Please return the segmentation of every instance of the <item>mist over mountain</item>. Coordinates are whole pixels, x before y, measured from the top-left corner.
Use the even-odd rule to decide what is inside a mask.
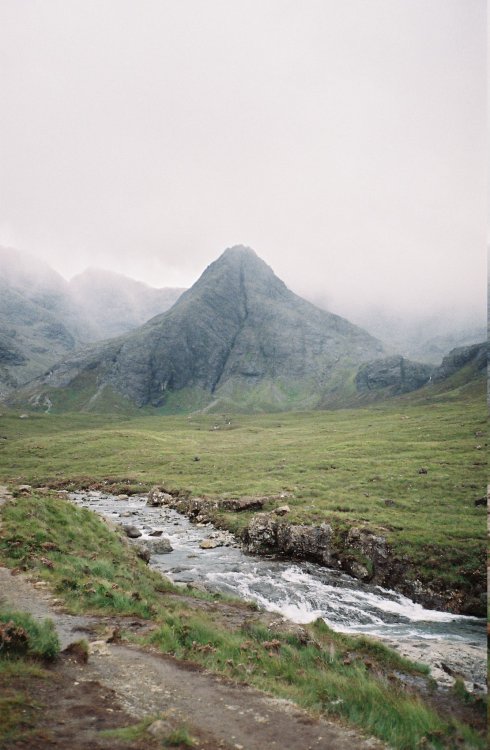
[[[175,410],[201,407],[263,409],[309,408],[335,403],[349,388],[354,389],[353,377],[358,365],[384,355],[383,345],[363,330],[340,317],[319,309],[294,294],[251,249],[237,246],[229,249],[205,270],[200,278],[168,312],[154,318],[137,330],[113,340],[89,348],[53,367],[50,373],[32,386],[30,395],[39,402],[61,403],[69,390],[71,403],[75,401],[82,408],[101,408],[105,399],[123,398],[137,406],[152,406]]]
[[[370,296],[368,289],[360,296],[353,293],[350,297],[327,293],[332,287],[331,282],[327,281],[325,294],[311,294],[305,289],[303,296],[318,307],[337,312],[381,340],[389,352],[427,364],[438,365],[443,357],[453,348],[475,344],[487,339],[487,315],[486,306],[479,297],[470,304],[463,299],[453,299],[444,306],[440,301],[414,298],[413,306],[391,304],[380,302],[375,292]]]
[[[32,256],[13,249],[0,247],[0,400],[14,389],[46,371],[50,366],[86,344],[132,330],[155,315],[168,309],[182,292],[178,289],[156,289],[114,273],[91,269],[69,282],[45,263]]]
[[[453,348],[470,346],[487,339],[486,323],[477,314],[457,315],[448,310],[422,315],[415,310],[412,315],[403,315],[373,307],[353,314],[350,318],[374,335],[382,340],[388,349],[411,359],[428,364],[439,364],[444,356]]]
[[[155,288],[112,271],[90,268],[70,280],[69,285],[69,293],[72,300],[88,324],[90,332],[89,342],[113,337],[127,332],[141,325],[156,315],[165,311],[171,307],[185,290],[181,288]]]

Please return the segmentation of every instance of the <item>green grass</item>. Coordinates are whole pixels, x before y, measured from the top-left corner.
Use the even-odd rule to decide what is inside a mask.
[[[397,554],[408,557],[422,580],[436,582],[439,587],[478,591],[485,585],[485,508],[473,505],[486,491],[486,408],[483,391],[473,389],[455,399],[446,397],[418,404],[406,399],[361,409],[254,415],[210,415],[122,417],[78,414],[64,415],[33,415],[24,421],[11,413],[2,416],[0,430],[0,478],[7,482],[56,483],[72,480],[74,486],[91,480],[126,479],[130,490],[147,488],[156,483],[201,495],[220,496],[293,494],[288,500],[291,522],[317,524],[327,521],[341,529],[353,525],[365,525],[385,535]],[[250,514],[227,514],[222,515],[221,524],[238,531],[249,521]],[[266,510],[279,503],[270,502]]]
[[[151,620],[155,628],[143,638],[163,652],[200,664],[209,670],[291,700],[318,714],[340,718],[389,742],[393,748],[408,750],[427,740],[426,747],[435,749],[457,747],[484,748],[484,740],[472,729],[440,716],[405,689],[397,676],[400,672],[424,677],[427,670],[402,658],[392,651],[365,638],[354,638],[335,633],[321,621],[309,627],[310,643],[304,644],[292,633],[271,633],[251,608],[243,618],[241,626],[226,627],[219,607],[202,609],[187,591],[185,597],[136,558],[134,550],[92,512],[76,508],[60,498],[32,495],[9,502],[3,507],[0,534],[0,560],[11,567],[20,566],[50,583],[72,611],[102,612],[108,614],[138,614]]]
[[[29,615],[23,612],[0,609],[0,658],[22,655],[48,661],[54,660],[59,652],[59,641],[52,621],[46,620],[40,622],[35,620]]]

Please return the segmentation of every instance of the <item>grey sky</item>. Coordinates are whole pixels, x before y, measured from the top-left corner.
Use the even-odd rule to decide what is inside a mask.
[[[2,0],[0,7],[0,100],[0,242],[37,254],[68,277],[89,265],[111,268],[156,285],[189,285],[229,244],[250,244],[296,292],[327,302],[340,313],[366,300],[403,310],[443,306],[484,314],[486,301],[485,90],[485,2],[481,0]]]

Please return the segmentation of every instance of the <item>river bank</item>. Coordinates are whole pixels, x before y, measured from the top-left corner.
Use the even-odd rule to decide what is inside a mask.
[[[432,578],[424,577],[409,556],[397,554],[380,530],[375,531],[366,525],[360,524],[339,526],[335,521],[316,525],[295,524],[288,520],[287,495],[268,497],[249,497],[223,500],[191,497],[186,493],[154,487],[149,494],[150,502],[162,503],[198,523],[208,523],[235,532],[244,548],[253,554],[282,556],[288,559],[313,561],[334,570],[340,570],[361,581],[397,591],[425,607],[463,615],[486,617],[486,588],[480,581],[475,580],[473,588],[468,589],[468,584],[449,587],[433,573]],[[266,513],[262,509],[272,504],[276,507]]]
[[[464,679],[466,688],[471,692],[484,692],[486,682],[486,647],[484,622],[475,618],[458,616],[447,612],[426,609],[402,595],[311,562],[289,561],[247,553],[241,540],[219,530],[194,509],[202,507],[194,500],[185,501],[193,522],[189,522],[174,506],[175,498],[164,505],[147,505],[147,496],[114,496],[94,490],[70,494],[71,499],[83,507],[88,507],[120,525],[134,527],[139,534],[134,543],[151,551],[151,564],[178,585],[195,587],[210,591],[217,591],[255,602],[262,608],[300,624],[310,622],[321,616],[334,630],[349,633],[360,633],[380,639],[409,658],[430,665],[432,675],[438,684],[447,688],[453,685],[458,677]],[[168,540],[170,551],[159,553],[154,543],[158,540],[161,548],[162,535]],[[150,495],[150,503],[157,501],[155,495]]]

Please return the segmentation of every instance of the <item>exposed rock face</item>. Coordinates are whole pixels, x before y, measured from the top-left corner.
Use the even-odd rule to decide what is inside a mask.
[[[330,564],[332,560],[332,548],[331,544],[332,530],[331,525],[323,524],[319,527],[284,523],[273,513],[259,513],[254,516],[250,522],[244,539],[247,550],[254,553],[276,552],[288,556],[314,560],[326,565]]]
[[[382,345],[367,333],[342,318],[319,309],[294,294],[274,275],[273,271],[248,248],[236,247],[228,250],[215,262],[209,266],[193,287],[182,295],[170,311],[153,319],[136,331],[100,346],[91,348],[53,368],[50,375],[31,387],[38,392],[49,387],[50,397],[56,400],[55,388],[69,387],[78,391],[82,382],[86,393],[89,383],[94,396],[104,387],[137,406],[166,406],[191,408],[205,405],[265,408],[304,408],[335,403],[342,388],[343,376],[365,362],[383,354]]]
[[[432,381],[437,382],[443,380],[452,376],[464,367],[469,366],[476,372],[483,372],[487,366],[488,356],[488,343],[484,342],[476,345],[455,348],[450,351],[448,355],[444,357],[440,366],[433,372]]]
[[[390,395],[395,395],[415,390],[428,383],[434,368],[430,365],[413,362],[400,356],[394,356],[373,361],[363,365],[359,368],[355,381],[358,392],[362,393],[367,391],[388,390]]]
[[[376,534],[366,527],[353,527],[341,533],[335,533],[330,525],[325,523],[317,527],[290,524],[272,513],[259,513],[254,516],[243,536],[244,547],[250,552],[258,554],[277,554],[291,558],[311,560],[335,569],[339,569],[360,580],[395,589],[428,607],[443,609],[468,614],[477,614],[482,609],[479,601],[471,601],[456,591],[436,591],[409,575],[409,561],[396,556],[384,536]]]

